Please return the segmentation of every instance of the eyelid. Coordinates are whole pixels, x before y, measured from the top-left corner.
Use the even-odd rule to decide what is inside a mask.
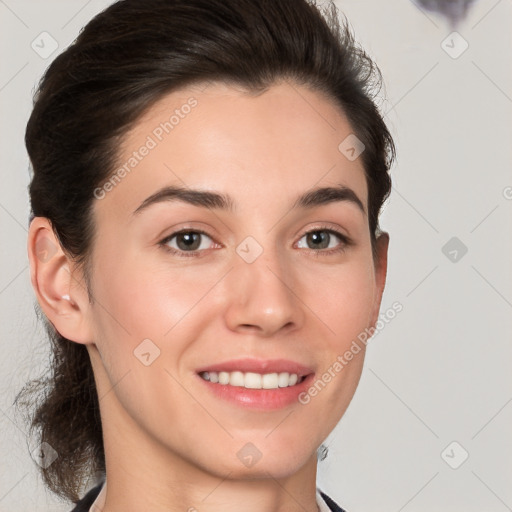
[[[342,238],[349,240],[351,240],[350,236],[346,232],[343,228],[336,224],[326,221],[321,221],[316,224],[302,232],[301,237],[309,233],[323,230],[332,232],[336,234]]]
[[[165,237],[160,241],[160,243],[165,242],[167,242],[176,236],[182,233],[199,233],[204,235],[207,236],[213,240],[213,236],[211,235],[207,232],[199,228],[195,228],[188,227],[184,228],[181,228],[176,231],[174,231]]]
[[[161,241],[165,238],[171,237],[182,232],[188,232],[190,231],[202,233],[210,237],[210,238],[214,238],[217,236],[217,232],[214,228],[210,227],[210,224],[200,221],[187,221],[183,222],[179,222],[173,225],[169,225],[164,229],[160,231],[156,238],[156,239]],[[169,234],[164,237],[165,232]],[[201,226],[205,226],[204,228]]]

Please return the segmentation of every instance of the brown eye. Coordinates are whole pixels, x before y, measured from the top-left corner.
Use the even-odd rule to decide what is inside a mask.
[[[211,248],[213,240],[205,233],[198,231],[180,231],[182,232],[174,233],[161,242],[164,245],[170,249],[177,252],[191,252]]]

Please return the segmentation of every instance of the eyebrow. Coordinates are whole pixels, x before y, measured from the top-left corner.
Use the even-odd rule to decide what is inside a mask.
[[[159,190],[145,199],[132,214],[135,215],[139,214],[153,204],[169,201],[181,201],[196,206],[212,209],[231,211],[235,210],[235,201],[228,195],[216,192],[172,186],[168,186]],[[324,187],[311,190],[298,197],[292,206],[292,209],[303,208],[311,208],[335,202],[347,202],[356,205],[361,212],[366,215],[365,207],[355,192],[350,188],[343,185],[339,185],[335,187]]]
[[[311,208],[335,202],[345,201],[356,205],[360,209],[363,214],[366,214],[365,208],[362,202],[354,191],[350,188],[343,185],[339,185],[336,187],[325,187],[314,189],[300,196],[295,202],[292,209],[299,208]]]

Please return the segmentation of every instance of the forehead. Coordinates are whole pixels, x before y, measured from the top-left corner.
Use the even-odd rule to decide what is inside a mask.
[[[234,198],[236,207],[264,211],[282,206],[307,190],[322,186],[346,186],[354,190],[367,211],[367,187],[361,157],[351,161],[339,147],[354,131],[341,109],[322,94],[298,85],[287,82],[271,86],[263,92],[256,94],[232,85],[216,83],[202,87],[192,86],[169,94],[152,106],[127,133],[118,151],[118,162],[113,175],[117,176],[98,209],[108,209],[110,215],[125,217],[133,212],[143,200],[161,187],[173,185],[219,191]]]

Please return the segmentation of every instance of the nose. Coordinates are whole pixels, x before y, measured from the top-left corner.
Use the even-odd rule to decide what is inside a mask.
[[[277,258],[265,252],[256,261],[249,263],[239,260],[228,276],[228,281],[224,284],[228,287],[227,294],[228,301],[225,314],[226,324],[231,330],[239,332],[250,332],[263,337],[269,337],[281,331],[286,332],[300,328],[303,322],[304,316],[303,304],[294,290],[294,284],[291,270],[284,271],[285,266]]]

